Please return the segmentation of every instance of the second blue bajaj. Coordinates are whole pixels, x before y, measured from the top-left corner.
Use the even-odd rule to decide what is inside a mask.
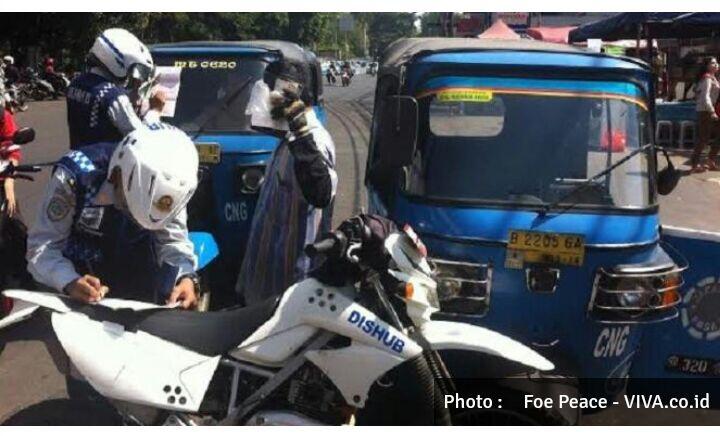
[[[423,239],[435,264],[443,317],[488,326],[527,343],[558,365],[555,375],[578,381],[578,394],[612,395],[622,389],[629,374],[636,380],[654,378],[649,390],[660,386],[656,379],[712,379],[720,376],[720,266],[707,255],[719,252],[718,236],[660,227],[657,192],[670,193],[680,176],[653,144],[654,91],[651,71],[639,60],[608,56],[568,46],[526,41],[433,38],[398,40],[385,51],[378,75],[367,179],[371,211],[411,225]],[[451,371],[456,377],[473,377],[486,365],[468,356],[447,357]]]
[[[169,96],[163,119],[187,132],[196,142],[200,156],[202,177],[198,190],[189,205],[189,228],[194,231],[210,232],[218,242],[220,256],[208,269],[204,283],[209,283],[211,306],[217,308],[235,303],[234,287],[240,264],[243,257],[258,194],[264,180],[265,168],[278,142],[279,138],[251,130],[246,108],[254,83],[262,78],[267,65],[286,59],[304,66],[311,83],[314,106],[320,120],[324,122],[326,118],[322,105],[322,81],[320,65],[314,54],[292,43],[280,41],[245,41],[241,42],[188,42],[156,45],[150,48],[159,71],[158,83],[168,91]]]

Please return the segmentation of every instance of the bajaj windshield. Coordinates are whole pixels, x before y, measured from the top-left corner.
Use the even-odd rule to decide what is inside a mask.
[[[156,57],[160,73],[179,74],[179,85],[171,116],[162,119],[189,132],[197,131],[202,127],[205,132],[217,133],[250,131],[250,120],[245,111],[254,82],[261,78],[267,64],[263,61],[250,58],[193,58],[163,55]]]
[[[467,77],[432,79],[417,96],[420,109],[420,135],[416,153],[406,185],[408,193],[432,199],[527,205],[572,204],[579,206],[642,209],[651,205],[654,199],[650,183],[650,151],[640,153],[608,174],[593,181],[588,180],[650,141],[648,111],[639,90],[630,83],[566,81],[561,80],[468,78]]]

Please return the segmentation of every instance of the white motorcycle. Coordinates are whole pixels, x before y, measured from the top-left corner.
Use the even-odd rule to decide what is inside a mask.
[[[424,247],[411,229],[392,232],[384,241],[369,242],[370,230],[360,217],[348,220],[328,238],[307,248],[308,255],[326,257],[323,266],[311,277],[290,287],[280,297],[249,307],[204,313],[176,310],[134,301],[106,299],[95,305],[80,304],[60,295],[16,290],[3,293],[17,301],[19,318],[34,304],[50,312],[51,325],[73,368],[91,385],[100,400],[53,400],[35,405],[11,417],[5,424],[30,424],[279,425],[357,424],[450,424],[450,412],[442,406],[442,393],[453,387],[439,354],[439,350],[464,350],[488,354],[527,366],[530,370],[550,371],[555,366],[530,348],[497,332],[468,324],[430,319],[439,303]]]

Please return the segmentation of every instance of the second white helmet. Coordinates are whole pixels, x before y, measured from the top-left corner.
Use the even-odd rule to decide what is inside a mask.
[[[3,57],[3,61],[7,64],[12,65],[14,64],[14,59],[11,55],[7,55]]]
[[[164,228],[187,204],[195,191],[198,183],[198,154],[193,142],[184,132],[166,124],[154,124],[134,131],[127,135],[116,148],[110,161],[110,175],[116,167],[121,170],[122,189],[129,212],[137,223],[147,229],[155,230]]]
[[[97,37],[89,53],[90,58],[101,65],[118,80],[125,80],[133,78],[144,82],[151,78],[154,70],[154,63],[150,51],[140,40],[127,30],[119,28],[112,28],[104,31]]]

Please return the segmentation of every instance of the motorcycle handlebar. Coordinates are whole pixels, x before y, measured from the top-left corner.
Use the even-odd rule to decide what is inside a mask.
[[[305,249],[306,254],[310,257],[315,257],[320,254],[324,254],[335,253],[340,254],[343,250],[343,246],[346,239],[345,235],[338,231],[336,231],[331,233],[328,237],[317,242],[306,246]]]
[[[16,172],[31,172],[33,173],[42,171],[42,167],[37,165],[17,165],[19,166],[14,166],[13,171]]]
[[[306,249],[306,250],[310,256],[331,251],[337,244],[337,239],[329,238],[310,245]]]
[[[356,217],[345,221],[340,225],[338,229],[324,236],[325,238],[313,244],[310,244],[305,247],[305,253],[311,258],[323,254],[330,258],[343,258],[347,256],[347,251],[351,246],[356,246],[356,243],[363,244],[370,236],[370,230],[360,217]]]
[[[37,165],[15,165],[9,164],[4,170],[0,172],[0,176],[5,177],[12,178],[16,178],[29,180],[33,180],[32,177],[25,175],[21,173],[34,173],[42,171],[42,167]]]

